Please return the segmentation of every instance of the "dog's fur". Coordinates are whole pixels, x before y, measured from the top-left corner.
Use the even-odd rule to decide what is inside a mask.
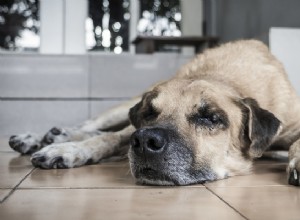
[[[260,42],[253,40],[246,40],[225,44],[219,47],[207,50],[179,70],[175,77],[165,82],[160,83],[150,89],[140,98],[134,99],[80,126],[70,129],[53,128],[44,137],[28,134],[10,137],[10,146],[15,150],[25,154],[32,154],[31,160],[34,166],[48,169],[53,168],[69,168],[97,162],[102,159],[116,155],[124,155],[128,153],[132,174],[139,183],[162,185],[185,185],[226,178],[230,176],[248,174],[251,170],[253,158],[261,157],[264,151],[274,146],[289,149],[289,163],[287,169],[288,182],[293,185],[300,185],[299,173],[300,169],[300,101],[290,83],[282,65],[275,57],[270,54],[267,47]],[[124,129],[114,132],[103,132],[119,125],[123,125]]]

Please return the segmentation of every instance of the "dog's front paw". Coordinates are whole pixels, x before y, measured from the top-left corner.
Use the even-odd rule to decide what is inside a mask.
[[[289,162],[287,169],[288,181],[290,185],[300,186],[300,158],[298,157],[292,158]]]
[[[81,166],[87,163],[89,158],[88,152],[81,146],[75,142],[67,142],[65,143],[53,144],[48,146],[37,152],[32,155],[31,160],[32,164],[37,167],[46,169],[50,169],[69,168]]]
[[[15,135],[11,136],[9,140],[9,144],[12,149],[22,154],[31,154],[37,151],[41,148],[41,142],[40,144],[41,139],[38,135],[34,134],[32,134],[26,133],[28,134]]]
[[[70,136],[66,130],[62,128],[54,127],[48,131],[43,138],[41,144],[44,146],[51,145],[49,144],[55,143],[59,143],[66,142],[70,141],[69,135]]]

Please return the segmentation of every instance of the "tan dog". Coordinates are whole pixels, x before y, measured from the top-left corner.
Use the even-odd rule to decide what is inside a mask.
[[[174,78],[155,86],[143,95],[142,99],[138,98],[114,109],[99,117],[76,128],[68,129],[53,128],[42,138],[36,135],[27,135],[12,136],[10,140],[10,147],[22,153],[34,153],[31,160],[35,166],[43,168],[68,168],[96,162],[107,157],[126,154],[130,137],[132,142],[128,152],[132,174],[139,183],[162,185],[186,185],[226,178],[230,176],[248,174],[251,170],[253,159],[262,156],[263,152],[273,146],[290,149],[289,154],[290,161],[287,170],[289,183],[293,185],[300,185],[299,173],[300,169],[300,102],[286,75],[282,64],[270,54],[267,47],[258,41],[248,40],[225,44],[217,48],[208,50],[198,56],[180,70]],[[118,125],[128,123],[128,114],[129,108],[134,105],[130,110],[129,117],[132,124],[117,132],[99,132]]]

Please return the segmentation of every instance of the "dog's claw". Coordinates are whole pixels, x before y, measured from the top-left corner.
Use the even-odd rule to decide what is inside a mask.
[[[299,172],[295,169],[293,169],[290,173],[288,181],[290,185],[298,186],[300,185],[299,176]]]

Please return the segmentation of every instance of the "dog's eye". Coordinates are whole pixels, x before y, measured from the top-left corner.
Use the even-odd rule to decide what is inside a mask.
[[[193,115],[191,119],[195,124],[200,125],[208,126],[210,127],[214,125],[219,124],[222,122],[220,117],[216,114],[198,114],[200,113]]]
[[[142,113],[143,117],[142,117],[144,120],[149,121],[155,119],[158,115],[158,111],[151,105],[149,105],[149,106],[146,111],[145,111]]]

